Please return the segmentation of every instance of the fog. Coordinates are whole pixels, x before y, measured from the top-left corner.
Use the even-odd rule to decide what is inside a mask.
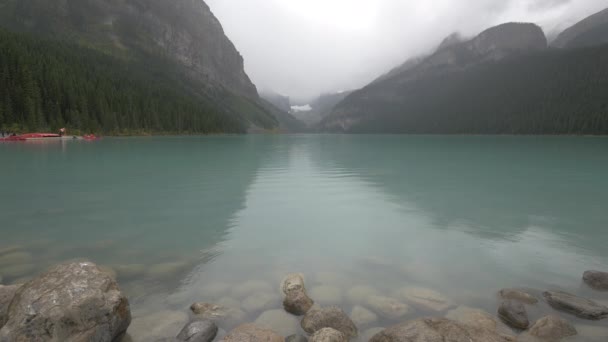
[[[295,98],[311,98],[321,93],[358,88],[411,57],[426,53],[433,49],[449,34],[457,31],[466,36],[473,36],[491,26],[510,21],[531,22],[539,24],[550,38],[577,21],[608,6],[606,0],[344,0],[206,0],[212,10],[222,23],[226,33],[244,57],[246,70],[258,89],[272,91]]]

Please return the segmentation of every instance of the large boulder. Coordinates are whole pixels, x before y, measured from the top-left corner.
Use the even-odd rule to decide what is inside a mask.
[[[593,301],[564,292],[558,291],[547,291],[542,294],[545,299],[554,309],[572,314],[581,318],[592,320],[599,320],[608,317],[608,307],[599,304]]]
[[[131,321],[131,314],[128,300],[121,292],[115,280],[89,261],[65,263],[54,267],[44,274],[30,281],[18,289],[8,309],[8,321],[0,330],[0,341],[113,341],[124,335]]]
[[[475,342],[503,342],[512,341],[513,339],[507,336],[503,336],[494,331],[489,330],[482,328],[463,324],[444,318],[424,318],[399,324],[384,330],[373,336],[370,342]]]
[[[526,304],[535,304],[539,301],[534,296],[522,290],[516,289],[501,289],[498,294],[501,298],[505,300],[514,300],[519,301]]]
[[[592,271],[586,271],[583,276],[584,282],[592,288],[598,290],[604,291],[608,291],[608,272]]]
[[[8,319],[8,312],[9,306],[15,294],[21,285],[16,285],[6,286],[0,285],[0,329],[5,324]]]
[[[193,321],[189,323],[181,330],[177,336],[178,341],[191,342],[209,342],[213,341],[217,334],[218,328],[216,324],[208,320],[202,320],[198,321]]]
[[[559,341],[564,338],[576,335],[577,331],[569,322],[557,316],[551,315],[552,316],[547,316],[540,319],[529,329],[528,333],[537,338],[548,341]]]
[[[272,330],[261,327],[254,324],[244,324],[231,331],[228,335],[224,337],[223,341],[226,342],[284,342],[285,339]]]
[[[331,328],[324,328],[319,330],[312,335],[309,342],[349,342],[345,335],[341,332]]]
[[[337,307],[329,307],[318,309],[314,308],[308,311],[301,322],[301,326],[305,332],[312,335],[319,330],[325,328],[332,328],[341,332],[349,339],[357,337],[358,332],[356,327],[352,320],[348,317],[344,311]]]
[[[285,298],[283,302],[283,306],[286,311],[294,315],[299,316],[306,314],[310,310],[314,304],[314,301],[308,296],[304,290],[295,290],[288,293]]]
[[[530,323],[528,317],[527,313],[523,304],[519,302],[510,300],[505,300],[500,306],[498,310],[498,315],[501,320],[508,325],[514,328],[524,330],[528,328]]]

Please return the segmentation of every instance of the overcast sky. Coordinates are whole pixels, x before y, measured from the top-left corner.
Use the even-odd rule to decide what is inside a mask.
[[[260,90],[267,89],[296,98],[312,97],[324,92],[331,92],[361,87],[388,70],[404,62],[407,58],[428,52],[438,45],[443,38],[453,32],[457,31],[472,37],[484,29],[504,22],[515,21],[535,22],[543,27],[548,35],[569,26],[579,20],[608,6],[607,0],[205,0],[222,23],[226,33],[244,57],[246,71]]]

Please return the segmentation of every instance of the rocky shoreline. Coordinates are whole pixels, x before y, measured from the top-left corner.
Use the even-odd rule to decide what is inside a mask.
[[[536,292],[523,289],[503,289],[496,294],[499,301],[495,316],[483,310],[460,305],[438,292],[427,288],[407,287],[387,296],[365,286],[354,286],[346,294],[332,293],[333,289],[315,287],[310,293],[306,288],[304,274],[293,273],[286,276],[280,283],[281,294],[251,295],[236,305],[227,299],[220,303],[197,302],[191,305],[186,324],[172,331],[163,331],[164,339],[151,337],[150,341],[227,342],[258,341],[262,342],[281,341],[339,342],[354,341],[393,342],[463,341],[496,342],[510,341],[537,342],[565,341],[580,334],[570,319],[597,321],[608,318],[608,307],[598,302],[561,291]],[[0,286],[0,342],[21,341],[92,341],[125,342],[133,340],[127,333],[131,322],[131,311],[128,299],[121,291],[111,271],[87,261],[74,261],[55,266],[43,274],[21,285]],[[608,272],[586,271],[581,279],[593,291],[608,291]],[[332,296],[343,295],[357,303],[348,314],[338,305],[328,305]],[[541,304],[550,306],[554,312],[532,321],[528,313]],[[267,309],[253,322],[246,322],[246,314],[242,309],[249,311]],[[391,326],[362,329],[381,319],[397,323]],[[424,318],[406,319],[417,311],[436,314]],[[267,291],[268,284],[242,284],[244,296],[248,293],[245,289],[254,285]],[[282,298],[282,309],[272,308],[276,298]]]

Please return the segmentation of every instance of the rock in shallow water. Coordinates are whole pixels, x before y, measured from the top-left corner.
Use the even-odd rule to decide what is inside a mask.
[[[310,310],[314,304],[314,301],[310,298],[308,296],[304,290],[295,290],[288,293],[285,298],[283,302],[283,306],[286,311],[294,315],[299,316],[306,314]]]
[[[583,276],[584,282],[589,286],[594,289],[602,291],[608,291],[608,272],[592,271],[586,271]]]
[[[345,335],[341,332],[331,328],[324,328],[319,330],[312,335],[309,342],[349,342]]]
[[[388,319],[394,320],[398,320],[402,318],[406,315],[411,312],[411,308],[406,304],[396,299],[382,296],[373,295],[367,298],[367,306],[369,307],[381,316]]]
[[[357,305],[353,307],[350,316],[351,318],[356,325],[360,327],[365,326],[378,321],[377,315],[369,310],[361,306]]]
[[[424,310],[439,312],[445,311],[454,306],[455,306],[453,302],[438,292],[430,289],[415,287],[407,287],[398,291],[399,295],[409,303]]]
[[[286,295],[293,291],[305,291],[304,278],[303,274],[299,273],[288,274],[281,282],[281,288],[282,292]]]
[[[507,300],[516,300],[526,304],[536,304],[538,301],[538,299],[526,292],[522,290],[514,289],[503,289],[499,291],[499,295],[502,299]]]
[[[189,323],[181,330],[177,336],[177,340],[188,342],[209,342],[213,341],[217,334],[218,328],[216,324],[208,320],[202,320],[200,321],[194,321]]]
[[[567,321],[557,316],[551,315],[552,316],[547,316],[540,319],[532,326],[528,332],[531,335],[546,341],[559,341],[564,338],[576,335],[577,333],[576,329]],[[608,336],[606,336],[607,340]]]
[[[230,328],[242,323],[246,316],[245,312],[239,309],[229,308],[219,305],[208,303],[193,303],[190,308],[197,318],[203,320],[209,320],[225,328]]]
[[[306,333],[313,334],[317,331],[324,328],[332,328],[341,332],[349,339],[353,338],[357,336],[357,329],[354,323],[346,314],[343,310],[337,307],[327,307],[319,309],[313,308],[305,315],[301,322],[301,326]]]
[[[464,324],[475,326],[489,330],[497,330],[497,322],[494,316],[483,310],[463,306],[459,306],[458,308],[451,310],[446,314],[446,318]]]
[[[523,304],[512,300],[503,301],[498,310],[498,315],[500,319],[508,325],[514,328],[524,330],[529,327],[529,321],[527,313]]]
[[[258,312],[273,307],[274,304],[278,304],[277,297],[274,295],[267,293],[258,293],[249,296],[244,299],[241,303],[242,308],[247,312],[250,313]]]
[[[353,304],[363,304],[367,303],[368,298],[373,295],[377,295],[379,292],[378,290],[372,287],[363,285],[358,285],[349,289],[346,295],[349,301]]]
[[[443,318],[427,318],[407,322],[388,328],[373,336],[370,342],[442,342],[446,341],[453,342],[501,342],[514,341],[509,337],[500,335],[494,331],[462,324]]]
[[[120,291],[116,282],[92,263],[83,261],[63,264],[57,266],[19,288],[8,310],[8,321],[0,330],[0,341],[46,341],[53,340],[92,341],[112,341],[125,333],[131,321],[131,314],[128,300]]]
[[[160,338],[175,339],[176,334],[181,330],[188,321],[188,315],[182,311],[165,310],[161,311],[155,312],[142,316],[135,315],[132,323],[129,328],[128,332],[134,341],[153,341]]]
[[[0,285],[0,328],[2,328],[8,319],[8,312],[9,306],[14,296],[17,291],[22,285],[18,285],[4,286]]]
[[[301,335],[289,335],[285,340],[285,342],[307,342],[308,340],[307,338]]]
[[[298,332],[299,323],[296,317],[282,310],[269,310],[264,312],[255,320],[255,324],[260,327],[269,329],[274,331],[283,336],[288,336]]]
[[[592,320],[599,320],[608,317],[608,308],[590,300],[564,292],[558,291],[547,291],[542,294],[545,299],[554,309],[572,314],[581,318]]]
[[[284,338],[272,330],[263,328],[258,326],[254,324],[245,324],[238,327],[231,331],[228,335],[224,337],[223,341],[226,342],[284,342]]]

